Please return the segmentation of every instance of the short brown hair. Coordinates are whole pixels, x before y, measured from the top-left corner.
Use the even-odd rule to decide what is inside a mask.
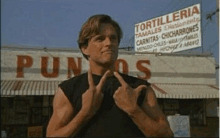
[[[108,23],[112,25],[115,29],[117,34],[118,40],[118,44],[119,44],[121,39],[123,35],[122,31],[118,23],[111,18],[110,16],[102,14],[97,14],[99,15],[94,15],[89,18],[88,19],[83,25],[80,31],[79,36],[77,41],[80,49],[85,46],[86,48],[88,45],[88,41],[94,36],[98,34],[99,34],[99,29],[102,23]],[[82,52],[83,56],[87,59],[89,58]]]

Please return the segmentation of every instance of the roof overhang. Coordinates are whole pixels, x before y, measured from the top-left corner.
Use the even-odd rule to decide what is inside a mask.
[[[2,80],[1,83],[1,97],[13,96],[26,95],[54,95],[55,92],[58,87],[58,84],[62,82],[60,81],[34,81],[24,80],[26,81],[20,80]]]
[[[157,98],[166,98],[187,99],[194,99],[215,98],[219,98],[219,88],[213,85],[195,84],[173,84],[175,83],[170,84],[166,83],[153,83],[151,86],[155,92]],[[58,87],[58,84],[62,82],[63,81],[39,81],[19,80],[2,80],[1,83],[1,97],[19,96],[32,95],[54,95]]]
[[[213,85],[195,84],[165,84],[159,83],[161,84],[153,84],[151,85],[155,92],[157,98],[161,98],[186,99],[197,99],[214,98],[219,98],[219,88]]]

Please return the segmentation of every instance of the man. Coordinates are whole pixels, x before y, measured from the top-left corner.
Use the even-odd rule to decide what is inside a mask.
[[[62,137],[77,136],[81,137],[102,136],[110,136],[114,137],[133,136],[139,137],[150,136],[161,136],[172,137],[173,135],[165,116],[159,108],[154,92],[147,81],[142,80],[126,75],[115,72],[114,64],[118,56],[118,47],[122,36],[122,32],[119,25],[107,15],[94,15],[87,20],[82,27],[79,36],[78,43],[83,55],[89,62],[89,70],[88,72],[70,79],[61,83],[54,97],[53,106],[53,114],[47,128],[47,137]]]

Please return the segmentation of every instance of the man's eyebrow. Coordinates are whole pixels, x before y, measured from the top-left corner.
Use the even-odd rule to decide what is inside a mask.
[[[117,38],[117,34],[113,34],[110,36],[116,36]]]
[[[99,34],[97,35],[95,35],[94,38],[98,38],[104,36]]]
[[[98,38],[106,35],[101,34],[98,34],[92,37],[94,38]],[[111,34],[110,37],[117,37],[117,34]]]
[[[102,36],[99,34],[92,36],[92,38],[96,38]]]

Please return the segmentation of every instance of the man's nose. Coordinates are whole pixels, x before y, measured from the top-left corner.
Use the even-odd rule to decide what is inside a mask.
[[[104,41],[104,45],[106,46],[110,46],[112,43],[110,38],[108,37],[106,37]]]

